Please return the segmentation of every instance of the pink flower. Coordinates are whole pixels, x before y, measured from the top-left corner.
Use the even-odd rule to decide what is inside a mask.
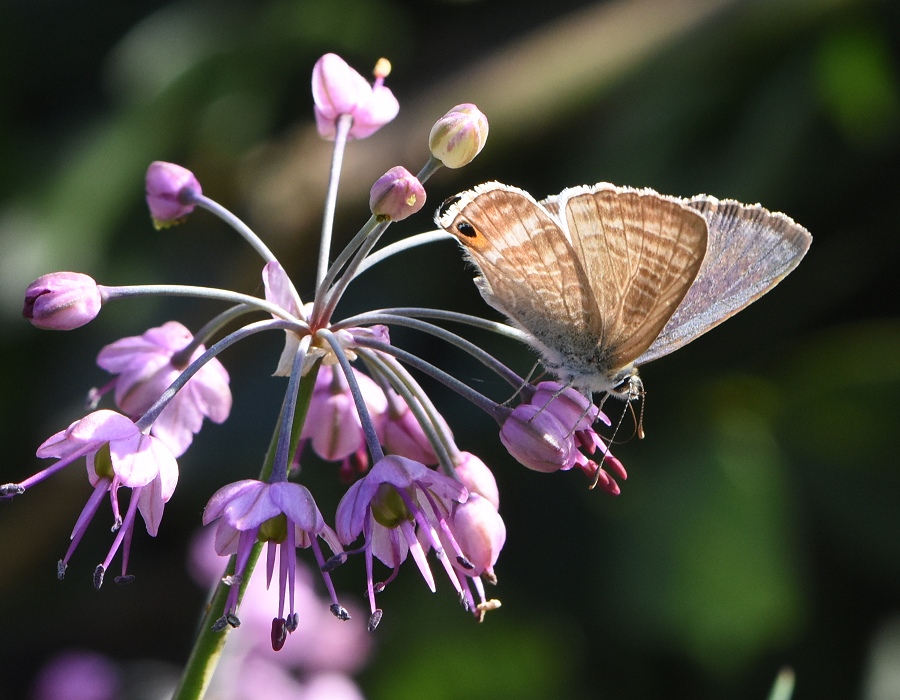
[[[377,462],[366,476],[352,485],[339,503],[336,516],[336,531],[341,542],[347,546],[363,534],[366,540],[360,550],[365,552],[367,575],[367,587],[372,615],[369,622],[370,629],[376,628],[382,613],[375,606],[376,587],[373,581],[372,560],[374,556],[393,569],[392,575],[377,587],[379,591],[397,575],[400,565],[410,552],[432,593],[437,589],[420,540],[435,550],[457,592],[462,596],[462,588],[452,564],[445,555],[438,531],[449,532],[446,516],[452,503],[464,503],[468,495],[465,488],[458,482],[407,458],[390,454]],[[453,543],[458,557],[463,555]]]
[[[172,496],[178,479],[177,459],[162,441],[152,436],[143,434],[131,420],[113,411],[101,410],[92,413],[47,439],[37,450],[37,457],[59,459],[54,464],[20,483],[0,486],[0,495],[7,497],[21,493],[81,457],[86,456],[88,477],[95,490],[78,519],[71,537],[72,543],[58,566],[58,577],[63,578],[68,562],[105,495],[109,492],[114,518],[114,531],[119,531],[107,556],[94,572],[94,585],[99,588],[111,560],[124,541],[122,576],[116,582],[131,580],[126,574],[128,555],[136,513],[140,511],[149,534],[156,537],[165,504]],[[133,489],[125,517],[120,514],[117,490],[123,486]]]
[[[497,583],[494,568],[506,538],[505,524],[493,504],[486,498],[471,492],[466,502],[453,504],[449,521],[449,533],[441,532],[442,541],[450,545],[449,537],[451,533],[463,556],[456,561],[454,565],[464,584],[463,591],[469,609],[481,622],[487,611],[500,607],[498,600],[487,600],[482,579],[492,584]]]
[[[239,584],[244,574],[251,550],[257,541],[268,542],[267,557],[267,583],[271,583],[277,552],[280,546],[278,613],[272,624],[272,646],[276,651],[282,648],[288,634],[296,629],[299,621],[295,608],[296,548],[311,547],[320,568],[326,564],[317,537],[325,540],[333,551],[339,552],[341,548],[334,533],[325,523],[310,492],[299,484],[288,482],[267,483],[249,479],[230,484],[218,490],[212,497],[204,510],[203,521],[205,525],[221,518],[216,531],[216,550],[219,555],[236,554],[235,575],[226,603],[224,616],[216,624],[221,629],[227,624],[237,627],[240,623],[236,616],[238,603]],[[349,619],[349,614],[339,603],[328,573],[322,573],[332,601],[331,612],[340,619]],[[284,614],[285,595],[289,597],[288,614]]]
[[[417,178],[400,165],[392,168],[375,182],[370,191],[370,210],[375,216],[392,221],[400,221],[421,210],[426,200],[426,194],[424,188]]]
[[[608,446],[591,426],[597,419],[609,426],[609,419],[576,390],[554,382],[542,382],[536,386],[528,402],[518,405],[508,416],[501,427],[500,438],[512,456],[527,468],[548,473],[560,470],[567,470],[577,465],[602,488],[613,495],[621,493],[618,484],[603,467],[609,467],[619,479],[627,479],[627,474],[621,462],[609,453]],[[602,459],[600,465],[586,456],[581,450],[592,456],[599,450]]]
[[[204,345],[198,345],[187,358],[180,354],[193,340],[192,334],[181,323],[170,321],[141,335],[124,338],[104,347],[96,358],[99,367],[119,376],[103,390],[115,389],[115,401],[122,411],[137,418],[152,406],[187,366],[205,352]],[[223,423],[229,415],[232,403],[228,374],[218,359],[212,358],[181,388],[152,425],[151,433],[165,442],[178,457],[190,446],[194,435],[201,429],[204,416],[216,423]]]
[[[84,274],[72,272],[56,272],[39,277],[26,288],[23,317],[30,320],[35,327],[50,330],[71,330],[87,324],[98,315],[103,301],[101,290],[92,278]]]
[[[346,379],[341,369],[323,365],[319,370],[308,413],[301,435],[302,444],[310,441],[314,450],[322,459],[342,462],[341,474],[350,478],[355,471],[364,471],[368,465],[365,439],[360,418]],[[363,395],[364,402],[377,428],[387,407],[387,399],[376,383],[367,376],[354,369],[354,373]]]
[[[376,423],[379,439],[387,453],[399,455],[427,465],[434,465],[438,464],[438,458],[422,427],[404,399],[392,391],[388,393],[387,408],[380,421]],[[449,433],[449,429],[444,424],[443,428]]]
[[[359,625],[336,625],[333,614],[327,609],[331,602],[319,595],[314,562],[310,568],[304,561],[297,560],[294,593],[296,608],[299,612],[298,626],[291,634],[292,643],[276,653],[272,649],[269,639],[272,623],[272,611],[279,605],[279,592],[276,587],[267,588],[265,576],[255,574],[247,584],[240,605],[241,639],[238,645],[228,644],[223,661],[226,665],[242,666],[244,655],[267,658],[282,668],[296,670],[305,675],[330,672],[349,674],[358,672],[366,663],[372,644],[372,637]],[[217,523],[196,533],[190,547],[190,569],[197,583],[206,591],[220,577],[228,561],[227,557],[217,555],[214,549],[214,539]],[[347,608],[353,617],[361,614],[357,606],[348,603]],[[210,688],[209,696],[216,696],[216,692]]]
[[[494,475],[481,459],[468,452],[461,452],[459,456],[459,463],[455,464],[456,476],[471,494],[478,494],[483,497],[497,509],[499,508],[499,492]]]
[[[495,579],[493,569],[506,538],[505,526],[497,510],[489,500],[477,494],[471,493],[465,503],[455,504],[452,512],[451,529],[467,560],[473,567],[464,569],[466,575],[475,577],[486,574],[491,581]]]
[[[364,139],[395,118],[400,106],[390,90],[382,84],[389,71],[389,65],[383,58],[376,67],[376,80],[373,87],[356,71],[337,55],[330,53],[321,57],[314,66],[312,81],[312,91],[315,103],[314,110],[319,135],[328,140],[335,140],[337,119],[343,115],[350,115],[353,119],[349,134],[350,139]]]
[[[570,469],[575,463],[575,446],[571,431],[558,420],[552,413],[529,403],[518,405],[508,416],[501,427],[500,436],[501,441],[513,457],[524,466],[533,470],[547,473]]]
[[[146,175],[146,200],[155,228],[162,229],[181,223],[187,215],[191,213],[195,207],[197,198],[202,194],[201,186],[192,172],[176,164],[156,160],[148,168]]]

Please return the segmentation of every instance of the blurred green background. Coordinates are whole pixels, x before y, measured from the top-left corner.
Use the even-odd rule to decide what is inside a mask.
[[[143,172],[152,159],[173,160],[194,170],[207,193],[245,217],[271,245],[306,297],[310,295],[329,148],[314,135],[308,77],[318,55],[334,50],[365,74],[381,55],[394,63],[388,83],[402,104],[399,118],[372,138],[349,146],[335,236],[347,241],[367,217],[367,190],[376,177],[397,163],[415,171],[425,162],[430,124],[455,103],[474,101],[489,117],[492,137],[472,166],[434,176],[424,212],[392,228],[387,240],[432,228],[430,214],[445,197],[489,179],[505,181],[542,197],[572,185],[606,180],[682,196],[705,192],[782,210],[811,230],[815,241],[805,261],[778,289],[708,336],[645,368],[647,438],[616,446],[631,476],[617,499],[589,491],[580,474],[537,475],[515,464],[498,443],[496,426],[440,387],[431,387],[463,448],[479,453],[496,472],[509,539],[497,567],[502,608],[479,626],[461,612],[445,579],[432,597],[410,564],[379,599],[385,613],[372,662],[357,680],[368,698],[763,698],[783,665],[797,673],[796,698],[900,698],[900,323],[898,317],[900,138],[900,3],[844,0],[619,0],[610,2],[302,0],[60,3],[12,1],[0,5],[0,441],[5,451],[0,482],[20,480],[40,467],[33,450],[48,436],[82,415],[85,392],[107,380],[92,361],[102,345],[176,317],[195,330],[221,307],[186,301],[126,301],[108,306],[94,323],[68,334],[40,333],[20,318],[22,290],[36,276],[59,268],[84,271],[106,284],[172,282],[260,292],[258,259],[211,216],[196,213],[181,229],[153,231],[143,201]],[[54,651],[79,645],[124,661],[151,658],[179,666],[187,656],[203,595],[184,573],[186,545],[209,495],[226,481],[255,475],[277,411],[284,380],[271,378],[282,337],[256,337],[221,357],[231,374],[236,406],[227,425],[205,427],[181,461],[181,481],[155,541],[138,529],[132,552],[133,585],[93,591],[90,574],[111,543],[103,515],[94,524],[61,583],[54,570],[90,488],[76,467],[0,506],[0,654],[5,698],[26,697],[33,674]],[[341,307],[347,312],[388,305],[441,306],[489,316],[453,243],[445,242],[398,257],[366,274]],[[509,391],[475,364],[431,339],[398,331],[392,337],[500,401]],[[331,466],[305,470],[326,514],[339,497]],[[506,341],[469,334],[525,373],[533,362],[529,352]],[[345,599],[363,590],[363,564],[352,561],[335,576]]]

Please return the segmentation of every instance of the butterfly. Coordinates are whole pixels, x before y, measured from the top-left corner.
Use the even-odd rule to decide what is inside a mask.
[[[637,189],[604,183],[568,188],[539,202],[523,190],[491,181],[446,200],[435,216],[436,223],[457,238],[480,274],[475,281],[484,300],[526,333],[530,343],[542,356],[544,365],[564,383],[587,392],[604,392],[631,400],[643,392],[636,368],[679,348],[721,323],[767,292],[797,266],[813,240],[808,231],[784,214],[770,212],[761,206],[701,195],[688,199],[662,195],[650,189]]]

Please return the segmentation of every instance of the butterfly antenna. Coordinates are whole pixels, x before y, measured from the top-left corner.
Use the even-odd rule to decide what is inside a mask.
[[[636,433],[639,439],[643,439],[644,435],[643,426],[643,413],[645,393],[642,380],[634,373],[628,380],[628,389],[624,396],[628,408],[622,411],[610,438],[603,446],[603,452],[593,479],[589,488],[593,489],[599,481],[599,475],[606,460],[610,453],[610,445],[616,444],[616,437],[623,423],[626,412],[630,411],[632,416],[635,417],[633,402],[639,400],[641,408],[636,421]],[[601,409],[610,394],[606,393],[597,406]]]
[[[644,439],[645,435],[643,424],[645,403],[645,398],[646,394],[641,386],[641,390],[639,396],[640,409],[636,418],[636,426],[635,431],[638,439]],[[631,408],[633,417],[634,415],[634,411],[633,404],[629,403],[629,407]]]

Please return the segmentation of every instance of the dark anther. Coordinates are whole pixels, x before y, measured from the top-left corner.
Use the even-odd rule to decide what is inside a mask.
[[[21,495],[26,490],[18,484],[12,483],[0,485],[0,498],[10,498],[16,495]]]
[[[336,603],[330,606],[329,609],[332,614],[340,620],[345,621],[351,619],[349,612],[340,605]]]
[[[380,593],[385,589],[386,585],[384,582],[379,582],[374,584],[373,589],[374,593],[376,594]]]
[[[463,555],[459,555],[456,559],[457,563],[465,569],[470,570],[475,568],[473,564]]]
[[[63,561],[64,560],[59,560],[57,566],[57,576],[60,581],[64,579],[67,566]]]
[[[471,612],[472,609],[469,602],[468,598],[463,594],[459,594],[459,601],[463,608],[465,612]]]
[[[228,613],[225,615],[225,619],[228,625],[229,625],[233,628],[238,628],[241,623],[239,619],[236,614],[232,613]]]
[[[272,620],[271,633],[271,641],[273,650],[278,651],[282,649],[286,641],[288,632],[286,626],[286,621],[282,618],[276,618]]]
[[[211,629],[214,632],[221,632],[229,625],[226,615],[217,619],[212,626]]]
[[[121,575],[114,578],[114,583],[121,585],[125,585],[133,582],[136,576],[132,575]]]
[[[376,609],[371,615],[368,621],[367,628],[368,632],[373,632],[379,625],[383,615],[383,611],[380,609]]]
[[[291,633],[297,629],[299,625],[299,617],[298,613],[294,612],[288,616],[285,622],[285,625],[288,632]]]
[[[330,557],[321,568],[322,573],[329,573],[347,561],[347,557],[346,553],[341,552]]]
[[[101,564],[96,567],[93,574],[93,584],[95,588],[99,590],[101,587],[104,579],[105,571],[105,567]]]

